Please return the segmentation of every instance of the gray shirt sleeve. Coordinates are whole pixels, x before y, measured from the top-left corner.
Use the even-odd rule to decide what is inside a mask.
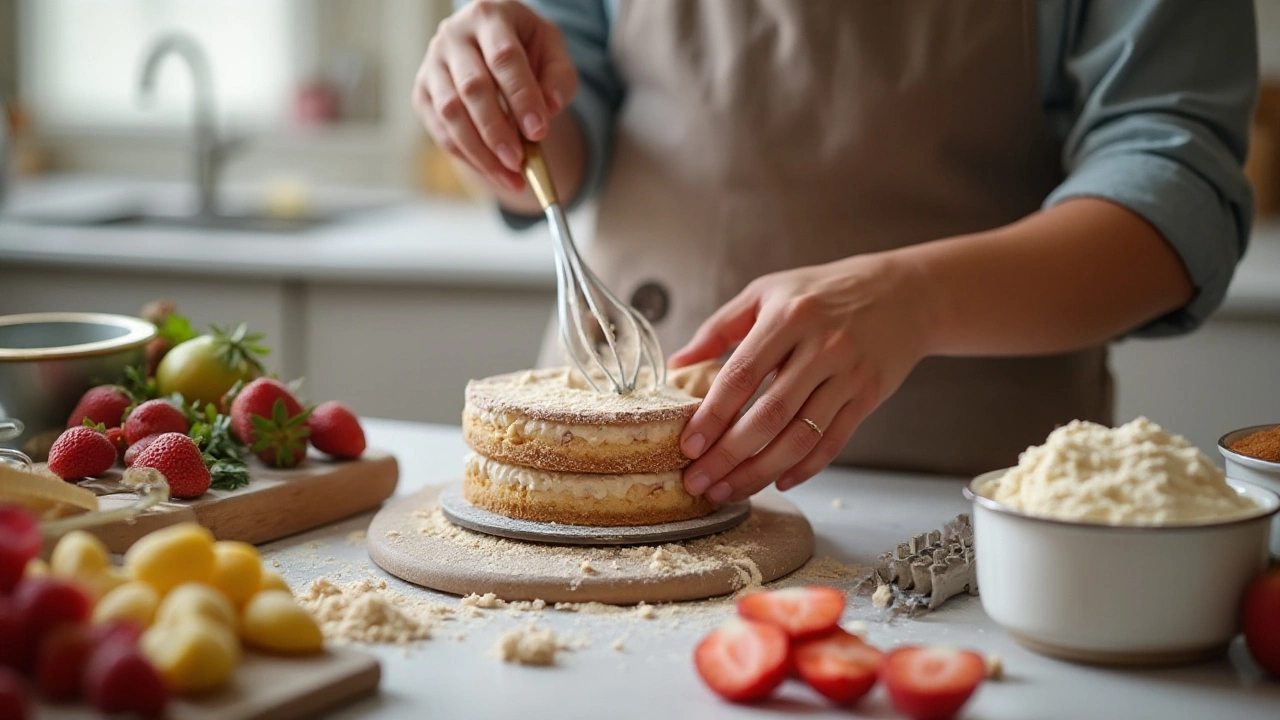
[[[1045,208],[1075,197],[1102,197],[1126,207],[1149,221],[1179,255],[1196,289],[1189,304],[1134,331],[1135,335],[1165,335],[1188,331],[1199,325],[1220,305],[1249,237],[1253,206],[1252,191],[1242,171],[1247,145],[1249,121],[1257,95],[1258,67],[1254,11],[1251,0],[1101,0],[1040,0],[1040,33],[1047,112],[1064,136],[1063,163],[1069,175],[1045,200]]]

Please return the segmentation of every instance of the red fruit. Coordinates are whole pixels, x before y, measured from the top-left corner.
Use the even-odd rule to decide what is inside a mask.
[[[131,399],[120,387],[112,385],[105,385],[92,388],[81,397],[68,419],[67,429],[82,426],[86,417],[94,425],[100,424],[107,428],[112,428],[121,426],[125,412],[131,403]]]
[[[80,696],[84,668],[95,646],[89,626],[82,624],[63,624],[50,631],[40,644],[37,654],[35,670],[35,685],[44,698],[57,702],[74,700]]]
[[[0,596],[0,671],[4,668],[22,669],[26,655],[25,640],[20,619],[16,610],[8,599]]]
[[[781,629],[773,625],[734,618],[702,640],[695,650],[694,660],[697,671],[704,681],[714,692],[733,702],[748,702],[765,698],[788,676],[791,666],[791,650],[788,637]]]
[[[365,434],[355,414],[343,403],[331,401],[322,404],[313,409],[308,422],[311,431],[310,441],[317,450],[338,458],[354,459],[360,457],[366,448]]]
[[[845,606],[845,596],[837,589],[823,586],[808,586],[753,593],[740,598],[737,603],[738,614],[744,618],[777,625],[791,637],[797,639],[822,635],[836,628]]]
[[[100,623],[96,623],[90,626],[90,635],[95,648],[107,642],[121,641],[136,645],[139,641],[144,629],[131,620],[118,619]]]
[[[957,713],[984,679],[986,672],[985,660],[975,652],[937,646],[905,646],[890,652],[886,658],[881,675],[894,706],[901,713],[917,720],[947,720]]]
[[[211,474],[196,443],[183,433],[171,432],[157,436],[134,460],[133,467],[148,467],[159,471],[166,479],[170,487],[170,495],[175,498],[195,498],[205,493],[211,485]]]
[[[102,432],[86,426],[79,426],[64,431],[54,442],[49,451],[48,462],[48,469],[62,479],[72,481],[100,475],[110,469],[114,465],[117,458],[116,448]]]
[[[47,634],[59,625],[66,623],[82,623],[87,620],[92,606],[89,598],[79,586],[69,581],[49,576],[25,578],[18,586],[13,598],[13,606],[19,619],[25,652],[21,662],[22,668],[30,667],[34,654]]]
[[[15,671],[7,668],[0,667],[0,718],[7,720],[28,720],[33,717],[29,695],[26,684],[22,676]]]
[[[307,424],[309,414],[279,380],[264,377],[253,380],[236,395],[231,408],[231,426],[233,433],[253,451],[264,463],[276,467],[293,467],[305,458],[310,430]]]
[[[825,697],[837,703],[846,704],[857,701],[869,692],[877,680],[884,658],[882,653],[859,638],[837,628],[828,635],[799,642],[795,648],[795,664],[798,675],[808,684]]]
[[[116,449],[117,459],[122,462],[129,446],[124,436],[123,427],[107,428],[104,434]]]
[[[42,540],[36,516],[21,507],[12,505],[0,505],[0,597],[9,595],[21,579],[28,562],[38,554],[42,545]]]
[[[1271,676],[1280,679],[1280,565],[1274,565],[1253,581],[1247,591],[1243,606],[1243,628],[1246,644],[1254,660]]]
[[[91,655],[84,672],[84,688],[89,703],[96,709],[104,713],[132,712],[145,717],[157,717],[162,714],[169,698],[169,692],[158,672],[141,653],[135,643],[119,640],[103,642]]]
[[[147,343],[145,350],[146,378],[154,377],[157,368],[160,362],[163,358],[174,345],[167,338],[157,337]]]
[[[145,402],[135,408],[129,415],[124,424],[125,437],[130,446],[148,435],[168,433],[187,433],[190,427],[189,422],[180,409],[164,399],[153,399]]]
[[[150,445],[154,440],[161,435],[148,435],[129,446],[125,453],[123,461],[126,467],[132,467],[136,461],[137,456]]]

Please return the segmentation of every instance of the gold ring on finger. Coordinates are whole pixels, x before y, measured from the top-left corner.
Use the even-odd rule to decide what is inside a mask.
[[[809,426],[813,431],[817,433],[820,440],[823,436],[823,432],[821,428],[812,420],[806,417],[802,417],[799,419]]]

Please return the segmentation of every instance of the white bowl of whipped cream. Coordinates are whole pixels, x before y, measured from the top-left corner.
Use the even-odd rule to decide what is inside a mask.
[[[1240,601],[1249,582],[1267,564],[1270,519],[1280,511],[1280,495],[1254,484],[1230,479],[1186,439],[1169,433],[1143,417],[1114,429],[1080,420],[1054,430],[1044,444],[1024,451],[1017,466],[974,478],[964,493],[972,500],[978,582],[982,604],[988,615],[1024,646],[1044,654],[1075,661],[1111,664],[1170,664],[1195,661],[1221,652],[1238,631]]]

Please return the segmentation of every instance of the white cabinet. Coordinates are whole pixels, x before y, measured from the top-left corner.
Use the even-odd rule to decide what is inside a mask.
[[[1117,383],[1117,420],[1128,420],[1143,414],[1170,430],[1187,437],[1221,464],[1215,442],[1226,431],[1249,425],[1280,421],[1280,320],[1219,316],[1190,336],[1157,340],[1131,340],[1115,345],[1111,362]]]
[[[307,286],[305,306],[306,395],[313,401],[337,397],[349,403],[360,414],[400,419],[456,424],[460,421],[465,384],[470,379],[533,366],[554,304],[554,291],[489,288],[480,289],[440,287],[324,284]]]

